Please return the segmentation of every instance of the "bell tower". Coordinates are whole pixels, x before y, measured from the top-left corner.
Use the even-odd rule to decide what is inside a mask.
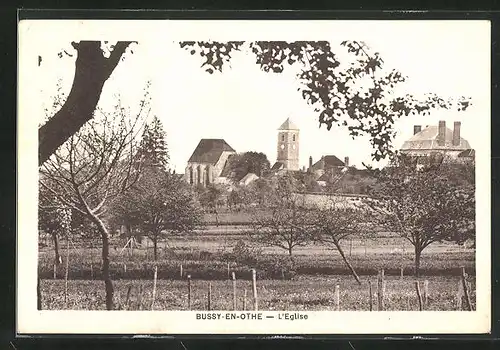
[[[292,170],[299,170],[299,130],[297,126],[288,118],[283,124],[282,124],[278,130],[277,151],[277,161],[283,164],[285,169]]]

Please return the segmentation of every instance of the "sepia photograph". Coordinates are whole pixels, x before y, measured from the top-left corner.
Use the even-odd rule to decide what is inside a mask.
[[[18,329],[27,333],[226,333],[293,334],[490,332],[490,103],[490,25],[488,21],[159,21],[23,20],[19,23],[18,158]]]

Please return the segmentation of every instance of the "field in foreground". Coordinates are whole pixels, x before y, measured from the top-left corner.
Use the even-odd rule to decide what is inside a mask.
[[[259,310],[326,311],[335,310],[334,288],[337,283],[340,288],[340,310],[349,311],[370,311],[370,302],[368,280],[371,280],[374,291],[374,310],[376,310],[376,276],[364,277],[361,287],[349,276],[306,276],[292,281],[272,280],[257,280]],[[104,286],[102,281],[90,280],[68,280],[68,297],[65,303],[65,282],[61,280],[42,280],[41,288],[43,297],[42,304],[43,309],[104,310]],[[211,300],[212,310],[233,310],[232,282],[228,280],[208,281],[194,279],[191,283],[192,292],[191,296],[192,310],[207,310],[207,298],[208,284],[211,283],[212,296]],[[153,284],[152,280],[119,280],[114,282],[115,292],[115,303],[123,310],[151,310]],[[413,277],[396,277],[388,276],[386,280],[385,301],[385,309],[391,311],[418,311],[418,301]],[[458,310],[457,304],[458,278],[433,276],[425,278],[428,282],[428,304],[426,310],[444,311]],[[154,310],[188,310],[187,281],[158,280]],[[246,309],[252,309],[253,303],[251,282],[247,280],[237,280],[237,309],[243,310],[245,289],[247,292]],[[475,279],[470,278],[472,308],[475,309]],[[419,284],[423,286],[423,278]]]

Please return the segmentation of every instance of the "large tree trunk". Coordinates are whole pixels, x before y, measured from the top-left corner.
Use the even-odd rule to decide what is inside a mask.
[[[420,246],[419,245],[415,245],[415,275],[416,277],[420,277],[420,263],[422,250]]]
[[[288,249],[289,258],[290,257],[292,257],[293,251],[293,247],[289,246]]]
[[[39,165],[43,164],[68,138],[76,133],[86,122],[92,118],[101,94],[103,86],[115,68],[126,48],[129,46],[130,42],[118,42],[108,58],[104,57],[99,41],[82,41],[73,45],[77,51],[77,58],[75,64],[75,72],[72,87],[66,101],[59,111],[51,118],[43,126],[39,128]]]
[[[337,240],[334,240],[334,244],[339,252],[345,263],[351,272],[351,273],[357,282],[357,283],[361,285],[361,282],[359,277],[350,263],[344,253],[342,248]]]

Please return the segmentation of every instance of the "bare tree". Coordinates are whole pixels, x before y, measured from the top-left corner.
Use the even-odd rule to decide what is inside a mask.
[[[296,186],[295,180],[290,176],[285,175],[278,180],[277,186],[274,190],[272,196],[272,202],[266,214],[259,212],[253,216],[251,231],[251,235],[260,243],[270,246],[278,247],[285,250],[291,258],[292,257],[294,248],[304,246],[311,242],[311,228],[306,208],[302,205],[300,198],[294,195],[294,190]]]
[[[330,195],[327,202],[317,206],[308,213],[311,217],[309,221],[313,228],[314,234],[314,241],[329,245],[333,245],[340,254],[346,265],[357,282],[361,284],[359,277],[343,251],[341,241],[349,237],[356,236],[361,236],[366,230],[366,224],[370,215],[369,208],[361,206],[360,203],[356,203],[346,198]]]
[[[136,155],[140,132],[143,126],[144,118],[149,112],[149,101],[147,91],[145,98],[140,104],[140,109],[136,116],[132,117],[126,108],[122,107],[119,99],[113,111],[108,113],[100,110],[99,116],[92,119],[82,128],[68,139],[68,141],[47,160],[40,169],[41,174],[51,182],[40,181],[40,185],[59,199],[62,203],[83,215],[96,225],[102,240],[102,270],[106,293],[106,306],[108,310],[113,309],[113,285],[110,277],[109,264],[109,232],[106,222],[107,207],[112,201],[131,187],[138,178],[141,168]]]

